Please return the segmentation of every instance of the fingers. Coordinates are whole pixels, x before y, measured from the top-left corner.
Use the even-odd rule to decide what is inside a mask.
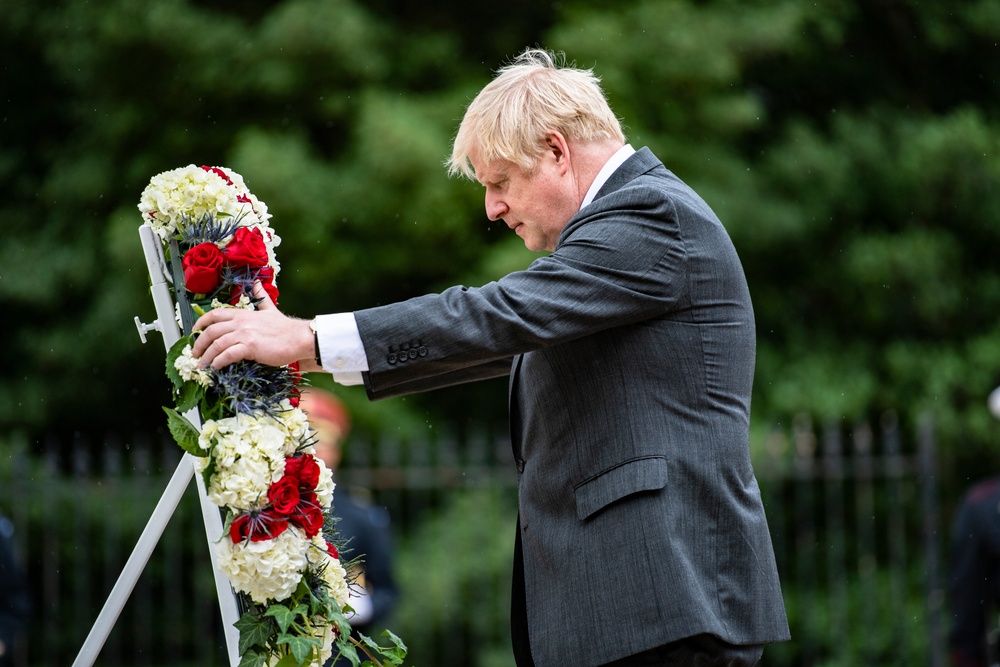
[[[254,297],[259,300],[256,307],[259,310],[272,310],[277,308],[276,304],[271,300],[270,296],[263,287],[261,282],[258,280],[254,282]]]
[[[242,342],[235,340],[235,332],[219,337],[213,344],[209,346],[201,357],[200,366],[205,367],[210,366],[217,370],[236,362],[253,357],[250,346]]]
[[[239,334],[254,311],[226,308],[212,309],[196,321],[192,331],[199,332],[192,347],[192,356],[201,360],[200,364],[203,368],[210,365],[217,369],[247,357],[248,350],[245,344],[240,345]]]
[[[233,309],[213,309],[200,317],[193,325],[192,332],[202,332],[197,337],[192,348],[192,355],[197,358],[202,357],[209,346],[213,344],[218,337],[233,329],[223,326],[231,320],[237,311]]]

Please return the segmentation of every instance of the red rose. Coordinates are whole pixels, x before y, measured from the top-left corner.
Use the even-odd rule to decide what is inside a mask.
[[[235,231],[233,239],[226,245],[223,251],[226,261],[235,266],[248,266],[256,268],[265,267],[268,263],[268,255],[261,230],[254,228],[240,227]]]
[[[237,516],[230,525],[230,539],[237,544],[243,542],[248,539],[253,542],[268,540],[278,536],[287,529],[288,520],[266,510],[261,512],[251,512]]]
[[[268,497],[275,512],[280,515],[286,516],[292,513],[300,502],[299,485],[299,481],[297,477],[286,475],[279,480],[271,485],[268,491]]]
[[[324,523],[324,517],[321,509],[316,502],[316,495],[310,492],[299,505],[296,512],[288,517],[288,521],[298,526],[304,531],[307,538],[311,538],[318,534],[322,528]]]
[[[224,260],[222,253],[215,243],[205,242],[193,247],[185,253],[182,262],[185,286],[191,292],[198,294],[206,294],[211,292],[219,285],[221,268]]]
[[[298,479],[299,488],[308,491],[313,491],[319,482],[320,468],[314,456],[306,454],[295,458],[286,458],[285,475],[294,477]]]
[[[326,542],[328,553],[331,558],[339,558],[339,552],[334,544],[327,540]]]

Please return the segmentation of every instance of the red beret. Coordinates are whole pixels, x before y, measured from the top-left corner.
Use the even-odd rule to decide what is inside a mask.
[[[332,394],[322,390],[311,388],[302,392],[299,406],[307,415],[311,422],[326,422],[336,427],[342,435],[346,435],[350,428],[350,416],[344,404]]]

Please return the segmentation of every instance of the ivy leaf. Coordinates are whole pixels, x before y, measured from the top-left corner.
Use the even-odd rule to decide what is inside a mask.
[[[166,375],[173,385],[175,390],[180,390],[184,382],[174,364],[181,354],[186,345],[192,344],[193,340],[191,336],[186,336],[179,339],[173,344],[167,353],[165,363],[166,371]]]
[[[267,663],[267,653],[259,652],[251,649],[242,654],[238,667],[264,667]]]
[[[265,620],[252,612],[246,612],[241,617],[234,625],[239,631],[239,651],[241,655],[244,655],[254,647],[266,648],[266,644],[271,634],[271,628],[269,623]]]
[[[298,662],[297,665],[305,665],[311,660],[314,650],[317,651],[321,649],[322,643],[319,639],[301,636],[295,636],[284,633],[278,635],[277,644],[287,644],[291,653]]]
[[[394,647],[382,647],[381,652],[392,665],[402,665],[408,651],[407,647],[399,637],[389,630],[384,630],[382,635],[388,637]]]
[[[360,633],[360,642],[365,646],[370,649],[372,653],[380,654],[384,659],[382,663],[383,667],[387,665],[397,666],[402,665],[408,651],[407,647],[403,643],[401,639],[389,630],[384,630],[382,635],[389,638],[393,646],[381,646],[372,639]],[[364,667],[373,663],[366,662],[361,666]]]
[[[176,395],[176,408],[178,412],[186,412],[197,406],[206,393],[206,389],[195,382],[185,382],[180,388]]]
[[[343,658],[349,661],[352,667],[358,667],[361,663],[356,647],[348,641],[342,642],[338,641],[339,654],[335,657],[334,662],[337,663],[339,658]]]
[[[309,615],[314,616],[322,613],[324,617],[329,617],[329,612],[332,605],[328,594],[325,588],[320,587],[317,592],[309,591]]]
[[[295,612],[282,604],[272,604],[267,610],[264,615],[266,617],[273,617],[277,623],[282,633],[287,633],[288,629],[295,620]]]
[[[199,432],[190,421],[173,409],[165,407],[162,407],[168,417],[168,428],[175,441],[185,451],[199,457],[205,457],[209,453],[200,447],[199,440]]]
[[[206,489],[211,488],[211,481],[216,469],[216,461],[215,457],[211,457],[209,460],[202,473],[203,477],[203,481]]]

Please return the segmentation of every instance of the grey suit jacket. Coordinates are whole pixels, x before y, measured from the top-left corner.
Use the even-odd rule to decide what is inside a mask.
[[[365,386],[374,399],[510,373],[510,432],[519,476],[519,510],[531,652],[538,667],[599,665],[694,634],[710,633],[736,644],[773,642],[789,636],[770,538],[748,450],[750,399],[755,360],[755,332],[751,301],[742,267],[727,233],[708,205],[644,148],[619,167],[592,202],[567,223],[552,254],[533,262],[529,268],[478,288],[460,287],[355,314],[370,366]]]

